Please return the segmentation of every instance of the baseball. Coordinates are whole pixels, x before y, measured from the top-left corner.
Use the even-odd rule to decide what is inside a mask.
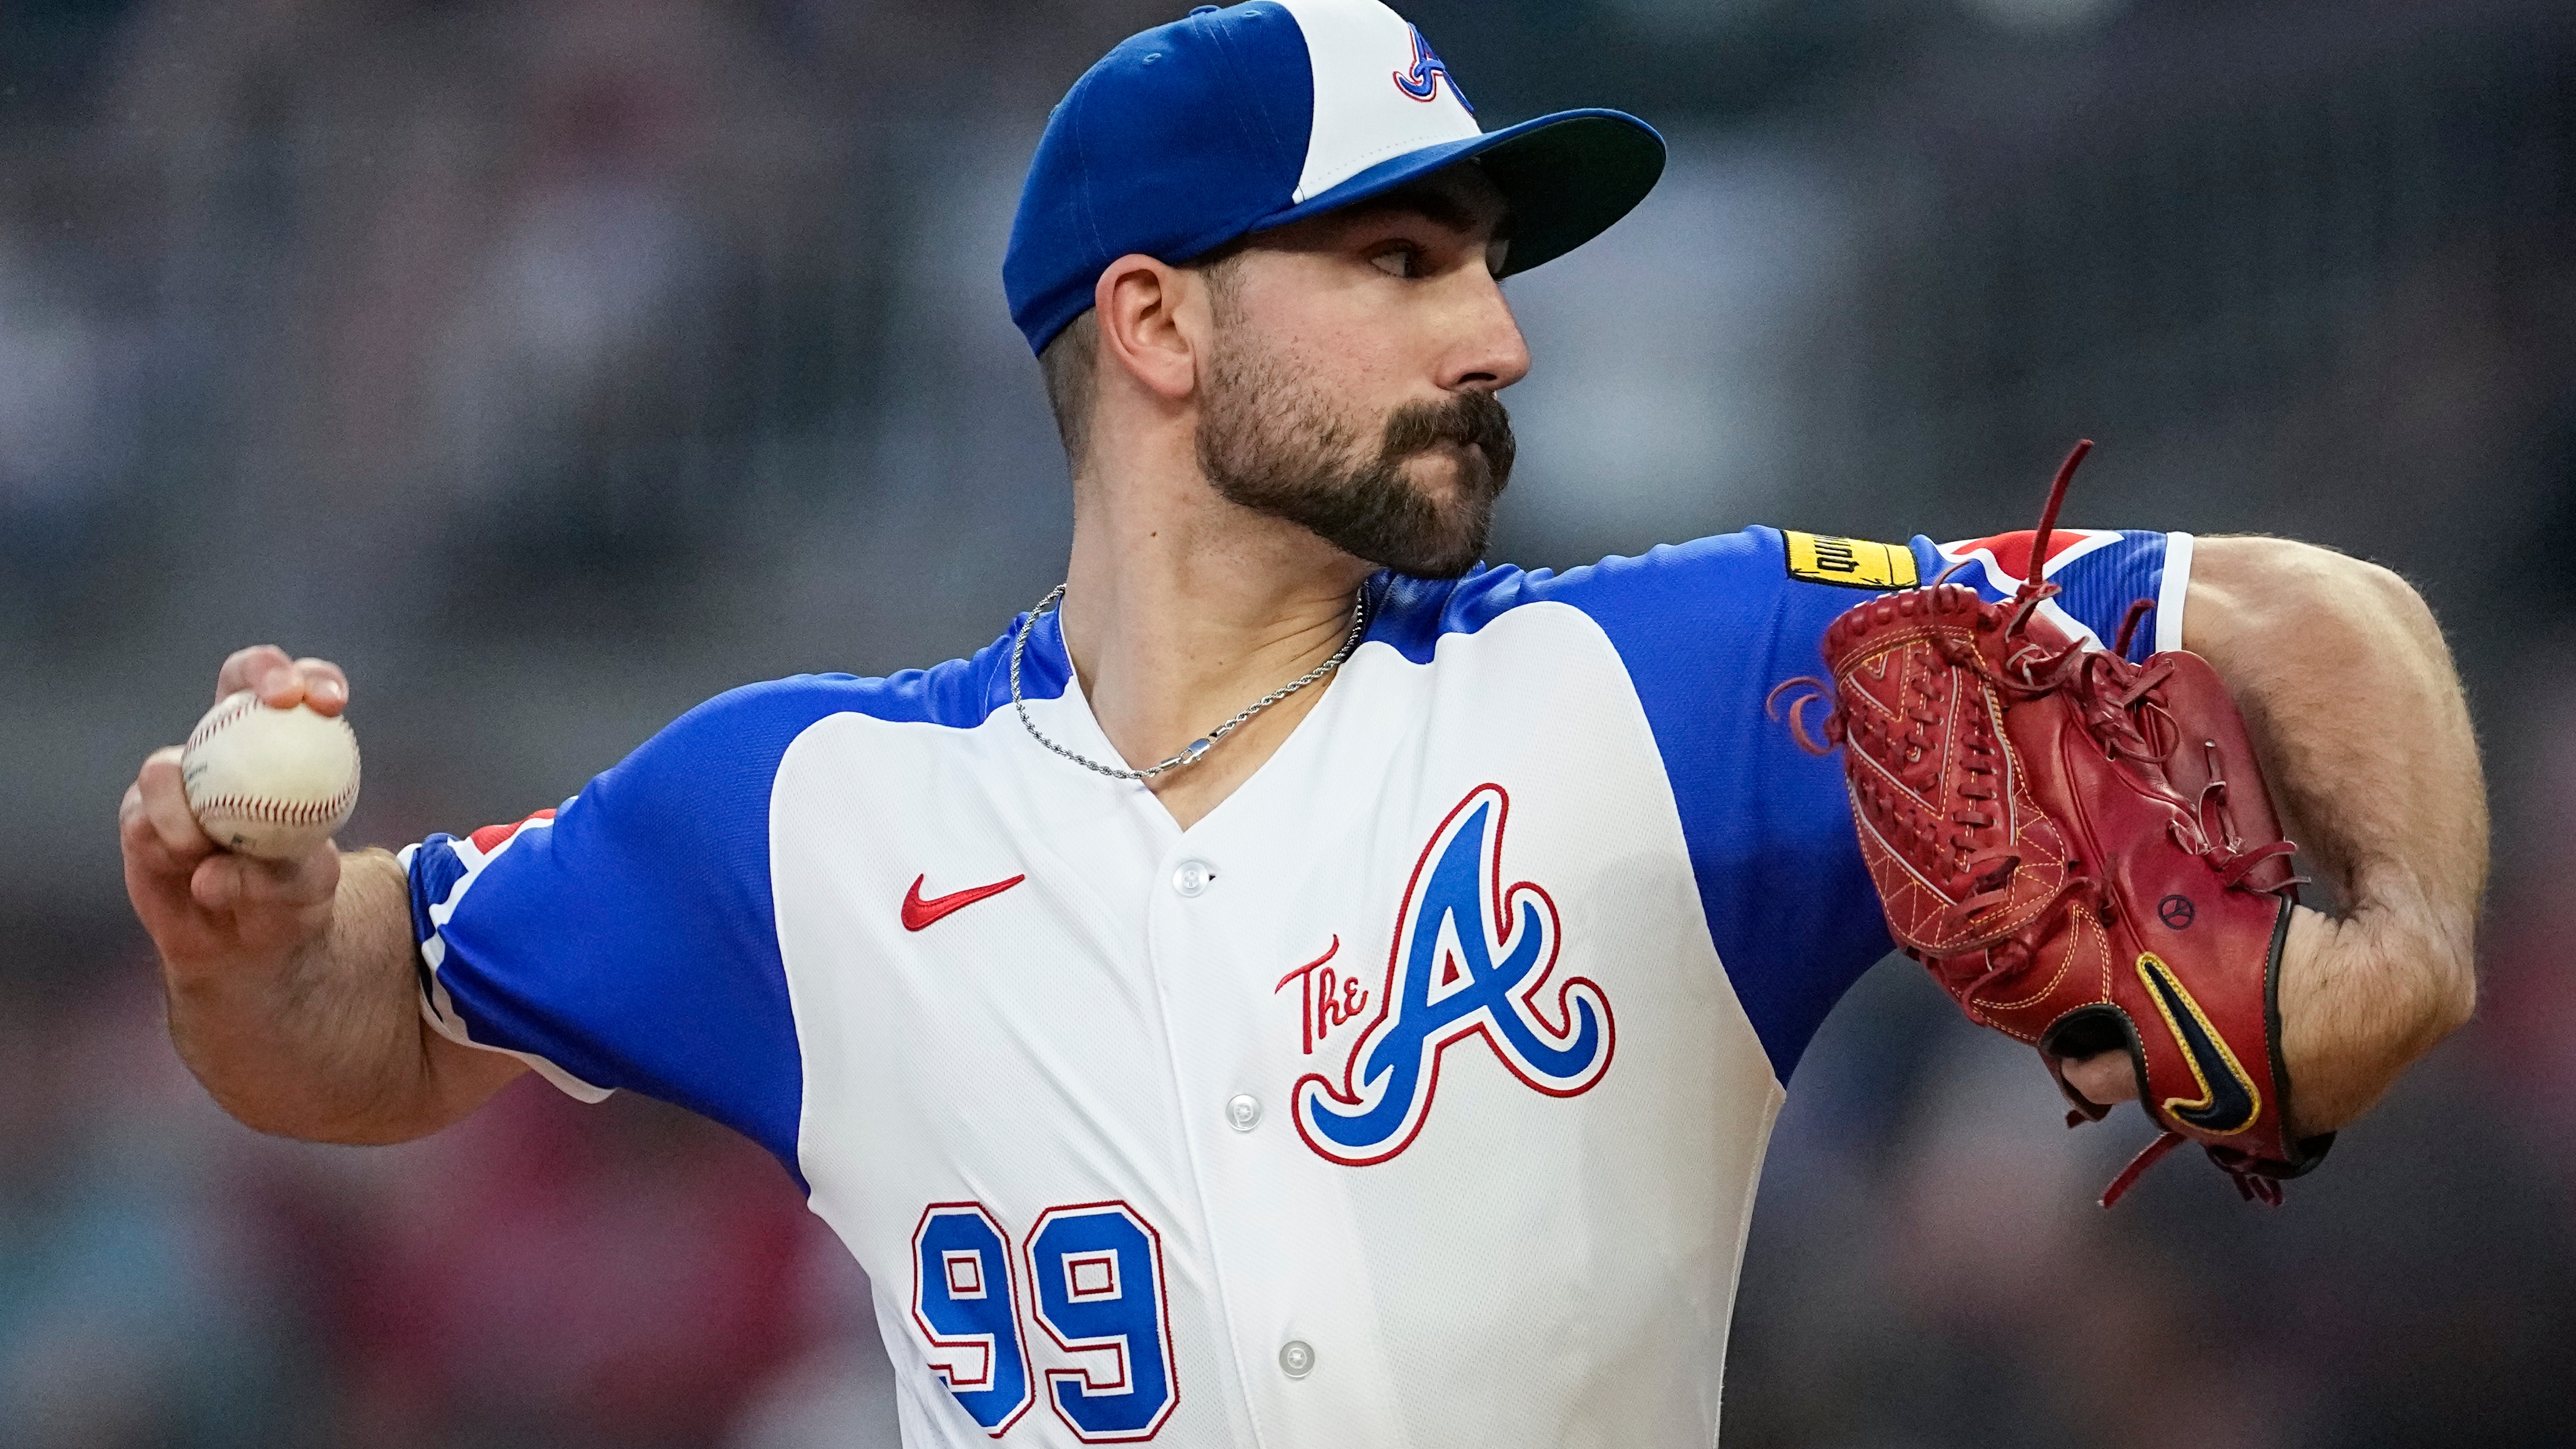
[[[185,794],[192,812],[209,836],[230,851],[267,859],[290,858],[329,838],[350,817],[360,789],[360,757],[354,734],[344,719],[320,714],[301,704],[285,710],[262,705],[250,690],[224,697],[199,721],[186,742],[181,762]]]

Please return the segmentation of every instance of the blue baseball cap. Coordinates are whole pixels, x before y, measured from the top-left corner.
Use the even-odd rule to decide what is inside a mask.
[[[1037,353],[1092,304],[1099,275],[1119,256],[1140,252],[1177,265],[1246,235],[1378,195],[1474,156],[1512,207],[1513,229],[1504,272],[1521,272],[1566,253],[1606,229],[1640,202],[1660,176],[1666,154],[1661,137],[1641,120],[1611,109],[1569,110],[1484,133],[1450,71],[1415,28],[1377,0],[1255,0],[1227,7],[1201,6],[1186,18],[1130,37],[1084,74],[1053,112],[1024,185],[1003,271],[1014,320]]]

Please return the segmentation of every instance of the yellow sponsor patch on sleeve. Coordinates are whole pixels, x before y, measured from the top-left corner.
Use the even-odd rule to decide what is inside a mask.
[[[1788,575],[1803,581],[1880,591],[1914,587],[1918,582],[1916,560],[1909,546],[1783,530]]]

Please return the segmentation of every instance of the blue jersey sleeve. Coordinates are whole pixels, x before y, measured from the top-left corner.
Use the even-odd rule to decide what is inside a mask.
[[[804,730],[837,713],[968,727],[1008,698],[995,648],[969,659],[874,680],[821,674],[749,686],[716,698],[680,718],[557,810],[464,836],[436,835],[405,852],[427,1017],[450,1038],[520,1056],[565,1090],[590,1100],[629,1088],[700,1112],[759,1141],[797,1177],[804,1072],[775,923],[770,852],[771,796],[782,758]],[[1031,670],[1032,690],[1061,690],[1065,677],[1052,664]]]
[[[1464,630],[1519,604],[1552,599],[1581,609],[1606,632],[1635,683],[1671,782],[1715,947],[1779,1077],[1785,1081],[1833,1004],[1891,945],[1875,891],[1860,860],[1839,759],[1807,755],[1764,707],[1773,687],[1794,676],[1823,674],[1820,639],[1835,616],[1876,593],[1928,581],[1964,559],[1953,579],[2000,599],[2018,586],[2032,547],[2028,533],[1940,546],[1923,537],[1899,546],[1757,528],[1555,574],[1492,568],[1457,583],[1427,628]],[[2178,645],[2189,541],[2184,534],[2060,530],[2046,569],[2063,592],[2046,606],[2082,635],[2112,642],[2137,599],[2149,600],[2129,642],[2132,655]]]
[[[462,837],[436,834],[407,852],[414,927],[422,949],[426,1013],[451,1038],[520,1055],[560,1087],[589,1100],[629,1088],[694,1109],[747,1133],[794,1170],[802,1076],[772,913],[767,837],[770,785],[787,745],[817,716],[812,692],[791,681],[733,692],[684,716],[557,810]]]

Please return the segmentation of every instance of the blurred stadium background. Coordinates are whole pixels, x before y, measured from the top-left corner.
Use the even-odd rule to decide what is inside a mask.
[[[1053,582],[1070,526],[1060,458],[996,275],[1019,175],[1050,102],[1112,41],[1185,7],[1132,0],[13,0],[0,7],[0,662],[0,956],[0,1445],[793,1446],[891,1443],[887,1388],[858,1276],[756,1149],[651,1102],[580,1109],[531,1080],[446,1138],[397,1150],[324,1150],[258,1139],[209,1107],[161,1037],[149,952],[121,896],[110,817],[137,759],[190,724],[224,651],[260,639],[343,660],[355,678],[369,789],[347,841],[395,843],[552,803],[698,699],[745,679],[818,668],[876,672],[972,651]],[[2167,1167],[2111,1215],[2089,1198],[2146,1132],[2134,1115],[2073,1135],[2022,1051],[1971,1029],[1898,961],[1839,1008],[1793,1084],[1753,1231],[1729,1380],[1727,1446],[2522,1446],[2576,1439],[2576,984],[2560,963],[2576,921],[2576,564],[2576,8],[2547,0],[1413,0],[1490,124],[1573,103],[1628,106],[1668,129],[1675,161],[1662,191],[1586,253],[1512,284],[1539,366],[1512,398],[1525,446],[1496,555],[1556,566],[1758,521],[1880,537],[2022,527],[2067,442],[2097,436],[2078,522],[2308,536],[2399,567],[2443,613],[2469,679],[2499,790],[2482,1019],[2436,1053],[2278,1214],[2240,1206],[2215,1173]]]

